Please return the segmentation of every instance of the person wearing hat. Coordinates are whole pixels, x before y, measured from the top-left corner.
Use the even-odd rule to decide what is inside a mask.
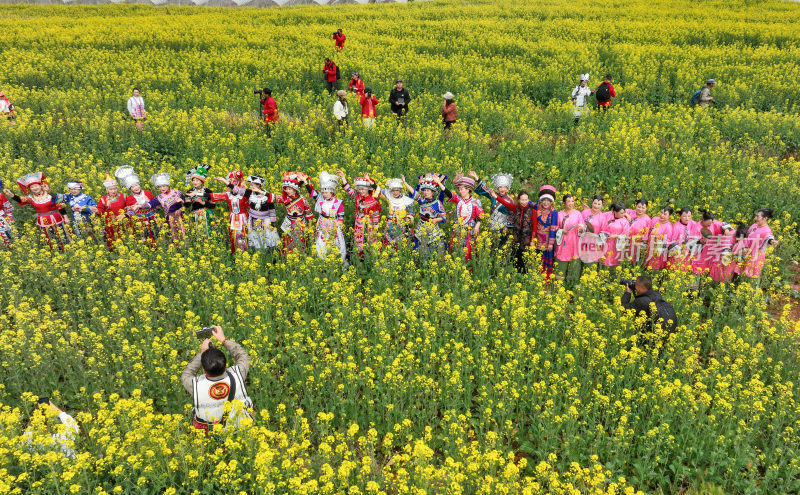
[[[397,79],[394,87],[390,92],[389,98],[388,100],[391,106],[391,110],[399,119],[406,115],[408,111],[408,105],[410,101],[410,96],[408,90],[403,87],[403,82],[401,79]]]
[[[533,202],[529,201],[529,195],[527,191],[522,190],[517,193],[516,201],[511,200],[507,195],[501,197],[496,191],[489,189],[491,196],[503,205],[511,212],[510,219],[512,226],[514,259],[515,259],[515,267],[520,274],[527,274],[527,256],[534,237],[536,216],[536,209]]]
[[[347,254],[346,244],[342,228],[344,221],[344,203],[342,199],[336,197],[336,191],[339,181],[339,177],[324,171],[319,175],[321,196],[318,197],[314,209],[318,215],[316,227],[315,245],[318,256],[324,259],[327,255],[330,246],[335,246],[338,251],[343,263],[345,263]]]
[[[332,37],[335,43],[335,51],[342,51],[346,40],[346,35],[344,35],[343,31],[340,27],[336,32],[333,33]]]
[[[457,191],[457,196],[447,189],[441,180],[439,184],[448,202],[456,203],[456,221],[450,246],[451,251],[457,247],[465,250],[465,261],[471,260],[472,245],[479,233],[480,225],[480,217],[483,213],[483,209],[479,200],[472,195],[478,181],[458,173],[453,181]]]
[[[267,201],[285,205],[286,213],[280,229],[284,232],[283,241],[284,252],[292,252],[297,249],[303,251],[306,247],[306,229],[314,219],[313,211],[310,205],[309,198],[315,198],[317,194],[313,187],[307,174],[300,172],[285,172],[282,176],[282,195],[266,193]],[[309,196],[304,196],[299,193],[304,186]]]
[[[127,165],[116,168],[115,176],[121,187],[129,191],[126,201],[126,214],[131,220],[131,226],[134,231],[141,234],[141,238],[149,242],[153,246],[155,246],[155,242],[158,237],[159,231],[155,217],[156,217],[156,210],[148,205],[155,197],[152,192],[141,187],[140,179],[132,167]]]
[[[140,90],[137,88],[133,88],[132,95],[127,102],[127,109],[139,131],[143,130],[144,122],[147,118],[147,113],[144,107],[144,101],[140,94]]]
[[[376,116],[376,108],[378,104],[378,100],[372,93],[372,89],[367,88],[362,96],[360,97],[361,113],[362,120],[366,128],[372,128],[374,124]]]
[[[165,216],[170,229],[172,240],[176,243],[182,241],[185,236],[185,228],[183,220],[183,211],[186,199],[182,193],[176,189],[171,188],[171,175],[161,172],[151,176],[151,182],[159,191],[159,195],[143,205],[138,203],[130,207],[135,211],[140,208],[149,208],[153,209],[160,208],[164,211]]]
[[[588,107],[587,105],[589,96],[593,95],[593,91],[588,87],[589,74],[585,73],[580,75],[579,85],[574,88],[571,94],[571,99],[575,107],[573,111],[575,125],[578,123],[584,111],[588,111]]]
[[[382,190],[381,196],[387,203],[389,208],[384,239],[384,245],[390,245],[396,249],[401,242],[407,242],[411,235],[411,224],[414,217],[413,208],[414,200],[408,195],[404,194],[405,177],[401,175],[401,178],[394,178],[387,181],[385,189]]]
[[[404,187],[409,191],[409,195],[418,205],[418,221],[414,230],[414,248],[426,257],[435,252],[441,252],[444,246],[443,239],[444,235],[441,228],[446,222],[446,212],[443,204],[444,194],[439,184],[448,178],[439,174],[428,173],[418,177],[418,185],[414,189],[406,182],[405,177],[401,175]]]
[[[378,198],[380,194],[376,182],[366,174],[361,177],[355,177],[354,182],[355,188],[349,184],[344,173],[340,168],[337,173],[341,179],[344,190],[355,201],[354,226],[354,240],[359,256],[363,256],[365,245],[373,245],[378,242],[378,230],[381,214],[381,204]]]
[[[243,171],[235,170],[229,173],[226,178],[220,177],[214,179],[226,185],[226,191],[221,193],[211,193],[211,202],[223,202],[227,203],[229,208],[228,223],[229,238],[231,249],[231,253],[235,255],[237,248],[245,252],[249,243],[247,230],[249,222],[248,221],[249,199],[245,194],[244,189],[240,188],[244,181]]]
[[[55,201],[58,203],[64,203],[72,213],[72,230],[74,234],[80,238],[88,236],[92,236],[92,229],[91,218],[97,210],[97,205],[94,199],[83,192],[83,182],[71,181],[66,183],[68,194],[54,194]]]
[[[240,185],[233,188],[233,194],[242,194],[249,199],[248,220],[248,233],[249,247],[258,250],[266,250],[271,254],[280,243],[280,238],[274,225],[277,219],[274,203],[270,202],[263,188],[265,184],[265,179],[259,176],[251,175],[246,178],[249,187],[243,191]]]
[[[718,83],[713,79],[709,79],[704,87],[700,91],[698,100],[698,104],[703,107],[707,106],[711,103],[716,102],[711,94],[711,89]]]
[[[7,120],[10,125],[15,125],[16,123],[15,107],[9,100],[3,91],[0,91],[0,115],[4,116]]]
[[[118,182],[107,173],[103,185],[106,190],[106,194],[101,197],[97,204],[97,215],[103,219],[105,230],[105,240],[109,250],[113,251],[113,245],[115,241],[121,238],[124,227],[122,221],[126,218],[127,206],[127,197],[123,194],[119,192]]]
[[[190,213],[191,217],[194,221],[194,225],[205,232],[206,237],[210,236],[213,218],[213,209],[215,205],[211,198],[212,193],[211,189],[205,187],[210,166],[203,164],[191,169],[186,176],[185,182],[192,186],[184,194],[186,200],[184,204],[185,209]]]
[[[14,209],[12,204],[8,198],[4,193],[0,192],[0,238],[6,247],[10,249],[13,239],[12,229],[14,222],[13,211]],[[0,179],[0,190],[7,191],[7,190],[3,188],[3,183]]]
[[[348,86],[348,90],[352,93],[356,94],[360,97],[364,95],[365,85],[364,81],[360,77],[359,72],[353,72]]]
[[[45,175],[41,172],[33,172],[18,179],[17,183],[24,196],[20,197],[7,189],[3,189],[4,196],[9,196],[20,205],[31,205],[37,213],[36,224],[44,235],[51,250],[54,242],[62,252],[65,245],[70,243],[70,239],[65,227],[66,220],[62,214],[60,205],[50,193]]]
[[[449,91],[443,94],[443,104],[441,112],[444,125],[444,130],[448,130],[457,120],[457,109],[453,94]]]
[[[333,113],[340,127],[342,127],[346,124],[349,113],[348,103],[346,97],[346,91],[340,89],[337,93],[338,98],[334,104],[333,109]]]
[[[514,226],[510,219],[511,211],[502,203],[492,196],[491,191],[486,182],[479,179],[476,172],[470,170],[469,174],[478,184],[475,190],[476,194],[486,197],[490,200],[489,231],[499,234],[499,243],[496,247],[502,246],[507,242],[509,231]],[[492,175],[491,179],[495,193],[499,196],[504,198],[508,203],[513,203],[513,199],[508,194],[514,178],[511,174],[503,173]]]
[[[329,58],[325,58],[324,66],[322,72],[324,73],[328,91],[330,95],[333,93],[334,89],[338,89],[339,70],[335,63]]]

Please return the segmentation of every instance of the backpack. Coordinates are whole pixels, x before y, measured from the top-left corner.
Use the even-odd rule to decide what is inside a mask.
[[[604,102],[610,100],[610,88],[608,82],[603,82],[598,88],[595,94],[596,98],[598,102]]]
[[[694,106],[699,104],[700,100],[701,93],[703,88],[696,90],[692,95],[690,99],[690,106]]]
[[[339,80],[341,76],[340,71],[340,69],[338,65],[335,65],[336,71],[336,78],[337,82]]]
[[[663,330],[668,333],[673,333],[677,325],[677,316],[675,311],[671,304],[670,304],[662,299],[655,302],[656,310],[656,321],[660,322]]]

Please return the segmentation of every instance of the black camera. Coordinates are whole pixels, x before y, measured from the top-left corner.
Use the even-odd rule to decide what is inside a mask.
[[[204,340],[211,337],[213,331],[213,327],[204,327],[201,329],[196,331],[196,335],[199,340]]]
[[[631,279],[620,279],[619,281],[620,285],[622,285],[627,287],[632,291],[630,292],[634,292],[635,288],[635,280]]]
[[[263,90],[259,89],[254,89],[253,94],[263,95]]]

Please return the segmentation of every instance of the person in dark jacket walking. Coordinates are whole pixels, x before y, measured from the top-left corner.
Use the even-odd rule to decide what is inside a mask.
[[[408,90],[403,87],[403,82],[401,79],[397,79],[394,87],[391,91],[389,97],[389,102],[391,106],[391,111],[395,113],[399,119],[406,115],[408,108],[408,104],[410,100],[410,96]]]

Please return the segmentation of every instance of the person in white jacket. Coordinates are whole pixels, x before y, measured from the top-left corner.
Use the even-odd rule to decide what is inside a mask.
[[[143,98],[140,96],[140,92],[138,88],[133,88],[133,95],[127,100],[127,107],[128,111],[135,123],[137,128],[142,131],[144,123],[147,117],[147,112],[145,111]]]
[[[337,93],[338,98],[333,107],[333,113],[338,122],[340,127],[347,123],[347,119],[349,112],[348,103],[346,99],[347,92],[343,90],[339,90]]]
[[[43,397],[39,399],[38,406],[45,417],[45,421],[47,416],[56,416],[62,425],[57,426],[57,431],[49,435],[49,438],[34,435],[33,429],[33,422],[30,428],[25,431],[22,437],[28,449],[41,452],[52,451],[57,451],[69,458],[74,458],[76,454],[75,443],[80,431],[79,426],[74,418],[51,403],[47,397]]]
[[[573,112],[575,119],[575,125],[579,122],[581,116],[584,111],[588,112],[588,97],[592,95],[593,91],[588,86],[589,73],[580,75],[580,80],[579,85],[574,88],[571,94],[571,99],[575,107]]]

